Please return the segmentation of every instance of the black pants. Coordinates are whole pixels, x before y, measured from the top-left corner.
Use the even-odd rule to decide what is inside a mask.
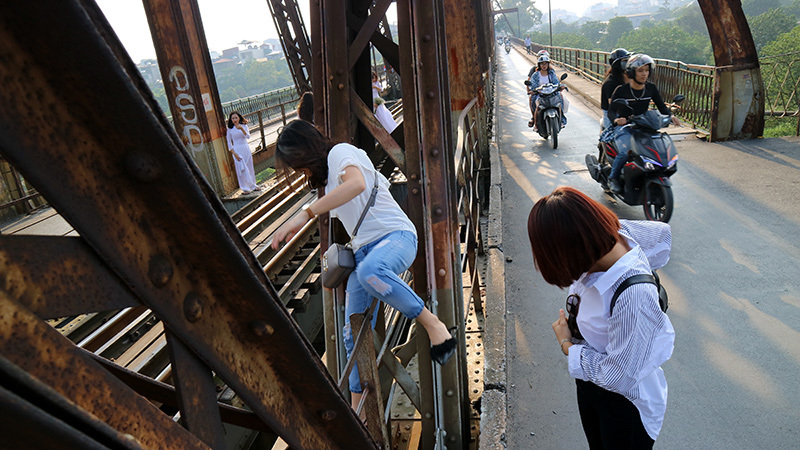
[[[576,380],[578,405],[582,423],[591,450],[600,449],[629,449],[633,450],[644,449],[652,449],[654,442],[647,433],[642,423],[638,410],[630,401],[620,394],[608,391],[590,382]]]

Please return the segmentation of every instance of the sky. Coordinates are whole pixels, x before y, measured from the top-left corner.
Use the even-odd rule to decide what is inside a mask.
[[[278,37],[266,0],[197,0],[203,22],[209,49],[218,52],[233,47],[242,40],[260,41]],[[155,52],[141,0],[95,0],[127,50],[133,61],[137,63],[143,59],[155,58]],[[560,0],[552,4],[553,9],[564,9],[579,14],[599,0]],[[308,5],[310,0],[299,0],[304,22],[309,27]],[[548,6],[548,0],[536,0],[536,7],[546,13]],[[616,4],[616,0],[606,0],[607,3]]]

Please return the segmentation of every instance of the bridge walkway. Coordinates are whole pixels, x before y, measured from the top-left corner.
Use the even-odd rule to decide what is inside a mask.
[[[675,211],[671,220],[673,247],[670,262],[659,274],[670,295],[669,316],[676,330],[676,345],[672,358],[664,365],[670,396],[666,418],[657,446],[663,449],[708,448],[795,448],[800,418],[800,379],[796,376],[800,363],[800,287],[800,247],[796,238],[800,233],[800,139],[795,137],[712,143],[695,138],[693,130],[675,128],[680,168],[674,177]],[[504,259],[504,297],[496,298],[491,290],[486,297],[505,304],[493,307],[506,312],[504,330],[487,329],[487,335],[505,331],[505,347],[498,356],[487,342],[487,373],[490,360],[507,362],[506,382],[505,437],[508,448],[574,449],[586,446],[577,410],[574,382],[568,375],[566,358],[560,353],[551,326],[565,300],[565,292],[545,283],[533,266],[525,224],[533,203],[559,185],[569,185],[584,191],[625,219],[643,219],[642,208],[625,205],[606,195],[584,167],[584,154],[595,152],[600,112],[590,101],[583,101],[580,92],[594,98],[598,90],[572,74],[566,81],[571,87],[569,123],[560,136],[559,148],[555,150],[526,126],[529,115],[522,81],[531,65],[524,55],[514,52],[499,56],[496,137],[499,178],[502,185],[502,204],[492,206],[503,217],[497,245]]]

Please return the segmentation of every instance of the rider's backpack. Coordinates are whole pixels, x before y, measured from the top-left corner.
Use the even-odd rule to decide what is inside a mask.
[[[668,296],[664,287],[660,283],[660,279],[654,270],[651,274],[642,274],[634,275],[624,280],[616,290],[612,298],[610,306],[610,314],[613,314],[613,310],[618,297],[620,296],[623,291],[632,285],[643,283],[650,283],[655,285],[659,294],[659,305],[662,311],[666,312],[668,308]]]

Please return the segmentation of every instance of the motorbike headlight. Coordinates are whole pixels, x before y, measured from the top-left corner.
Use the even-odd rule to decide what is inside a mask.
[[[656,170],[656,166],[660,167],[662,166],[658,162],[646,157],[642,157],[643,163],[644,163],[644,167],[646,170],[651,171]]]
[[[677,162],[678,160],[678,156],[677,154],[671,158],[668,164],[668,168],[672,168]]]

